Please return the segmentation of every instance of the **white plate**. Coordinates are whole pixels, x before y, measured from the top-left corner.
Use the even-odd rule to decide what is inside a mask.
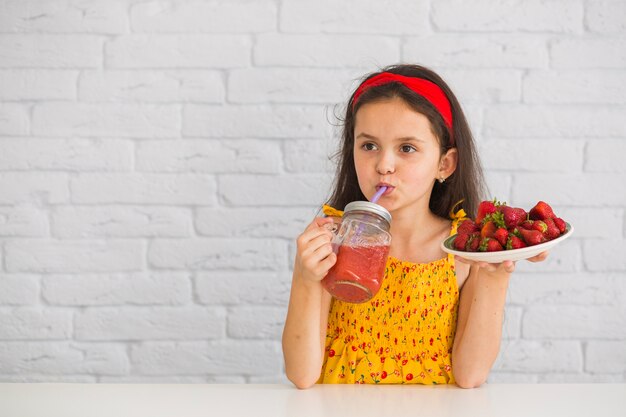
[[[537,255],[542,252],[551,249],[552,247],[568,238],[572,235],[574,228],[568,223],[566,223],[566,229],[565,233],[553,240],[540,244],[519,249],[498,251],[494,252],[473,252],[459,251],[454,248],[453,243],[457,235],[451,236],[441,243],[441,248],[446,252],[470,260],[482,262],[499,263],[508,260],[515,261],[530,258]]]

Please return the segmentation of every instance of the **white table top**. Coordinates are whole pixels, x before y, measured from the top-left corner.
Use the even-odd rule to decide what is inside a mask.
[[[454,386],[425,386],[317,385],[308,390],[301,391],[289,385],[272,385],[160,384],[29,384],[0,384],[0,416],[5,417],[79,417],[166,416],[170,417],[247,416],[345,417],[350,416],[479,416],[483,417],[552,416],[578,417],[626,415],[626,384],[489,384],[476,389],[464,390]]]

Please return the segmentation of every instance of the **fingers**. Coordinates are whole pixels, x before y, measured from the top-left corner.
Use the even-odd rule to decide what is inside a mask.
[[[323,279],[332,266],[337,262],[337,256],[333,251],[330,243],[323,240],[324,236],[320,236],[317,240],[317,242],[313,241],[310,247],[304,251],[301,257],[301,263],[306,275],[317,281]],[[320,243],[321,241],[321,246],[313,247]]]
[[[316,252],[312,255],[303,259],[302,264],[305,270],[311,273],[312,275],[321,279],[325,276],[328,270],[335,264],[336,260],[336,255],[330,250],[326,250],[325,248],[321,248],[319,252],[320,253]]]
[[[511,261],[505,261],[501,263],[490,263],[486,262],[474,261],[455,255],[455,259],[463,263],[470,265],[474,265],[486,270],[490,272],[495,272],[501,267],[508,272],[512,272],[514,269],[515,263]]]
[[[502,264],[502,266],[507,273],[511,273],[514,272],[515,268],[515,262],[511,261],[504,261]]]
[[[325,276],[329,270],[333,267],[337,260],[337,255],[331,251],[318,265],[319,271],[315,271],[320,275],[321,275]]]
[[[319,236],[325,235],[332,239],[333,233],[324,226],[328,224],[333,222],[331,218],[317,218],[309,224],[303,233],[298,237],[297,241],[298,249],[300,250],[305,248],[311,240],[313,240]]]
[[[296,263],[300,265],[304,276],[317,281],[321,280],[335,263],[337,258],[333,251],[331,243],[334,235],[331,231],[327,229],[327,225],[332,224],[334,219],[330,218],[315,218],[297,239],[297,252]]]
[[[485,268],[486,269],[491,272],[496,272],[501,269],[508,273],[512,273],[514,271],[515,267],[515,262],[508,260],[507,260],[500,263],[492,263],[490,264],[486,263]]]
[[[468,259],[461,258],[463,262],[472,265],[474,265],[488,272],[493,273],[500,271],[503,271],[507,273],[512,273],[515,269],[515,262],[509,260],[498,263],[479,262],[466,260]]]
[[[467,264],[471,265],[475,263],[474,262],[464,258],[457,255],[455,255],[455,260]]]
[[[455,260],[466,264],[473,265],[477,266],[489,272],[497,272],[501,267],[505,272],[510,273],[514,272],[515,268],[515,261],[505,261],[501,263],[495,263],[481,262],[469,260],[460,256],[455,255]],[[544,251],[533,257],[526,259],[530,262],[541,262],[547,259],[550,251]]]
[[[315,257],[320,260],[329,254],[325,252],[332,252],[332,247],[331,243],[332,237],[332,233],[329,237],[329,232],[323,232],[310,240],[304,244],[301,251],[301,257],[306,258],[316,255]],[[320,257],[320,253],[325,253],[324,257]]]
[[[528,259],[528,261],[533,262],[539,262],[543,261],[548,258],[549,251],[544,251],[535,256]]]
[[[313,221],[309,225],[306,230],[313,229],[317,226],[318,227],[324,226],[324,225],[329,223],[333,223],[334,219],[331,217],[315,217]]]
[[[477,264],[480,268],[485,270],[489,272],[496,272],[500,264],[493,264],[485,262],[478,262]]]

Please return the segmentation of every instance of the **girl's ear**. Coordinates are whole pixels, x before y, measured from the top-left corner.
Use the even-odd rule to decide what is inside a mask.
[[[439,169],[438,173],[440,178],[446,179],[454,173],[456,169],[458,160],[458,155],[457,148],[451,148],[441,157]]]

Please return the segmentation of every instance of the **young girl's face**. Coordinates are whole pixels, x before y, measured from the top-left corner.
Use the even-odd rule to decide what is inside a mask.
[[[401,99],[396,98],[364,104],[357,112],[355,119],[355,128],[354,161],[360,189],[369,201],[381,185],[391,185],[377,202],[391,212],[406,208],[427,207],[435,181],[440,175],[441,152],[439,143],[432,131],[430,123],[426,116],[413,110]]]

